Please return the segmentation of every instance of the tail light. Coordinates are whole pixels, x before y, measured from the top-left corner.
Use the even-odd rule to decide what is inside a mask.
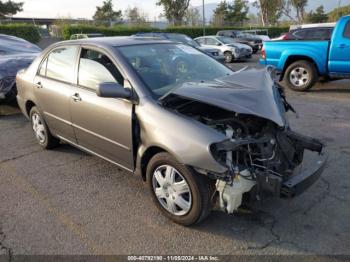
[[[262,59],[266,60],[266,54],[264,46],[261,50],[261,55]]]
[[[284,34],[286,35],[283,35],[282,40],[288,40],[289,39],[288,34]]]

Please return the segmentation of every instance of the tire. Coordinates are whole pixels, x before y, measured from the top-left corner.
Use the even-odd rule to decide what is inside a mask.
[[[288,67],[285,72],[283,81],[286,86],[291,89],[295,91],[299,91],[300,92],[309,90],[315,83],[317,81],[318,75],[317,71],[313,63],[304,60],[300,60],[295,62],[288,66]]]
[[[212,197],[215,191],[215,185],[210,179],[203,175],[199,174],[178,162],[168,153],[163,152],[155,155],[150,161],[147,167],[147,183],[151,193],[153,202],[162,213],[165,216],[176,223],[185,226],[189,226],[200,222],[208,216],[212,208]],[[166,173],[174,175],[167,177]],[[156,192],[158,192],[159,199],[157,196]],[[179,193],[180,190],[185,193]]]
[[[231,53],[233,52],[227,51],[225,53],[224,51],[225,62],[228,63],[232,63],[234,60],[235,59],[233,54]]]
[[[37,107],[34,106],[30,111],[30,120],[35,137],[40,146],[44,148],[45,149],[51,149],[57,147],[59,143],[59,139],[53,137],[49,130],[47,125],[40,112]]]

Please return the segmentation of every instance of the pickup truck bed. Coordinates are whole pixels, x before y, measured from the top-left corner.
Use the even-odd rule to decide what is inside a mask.
[[[266,59],[261,59],[261,64],[267,65],[271,65],[275,66],[277,70],[281,72],[284,70],[285,66],[303,57],[311,58],[315,62],[318,71],[320,75],[327,73],[327,67],[328,53],[330,42],[328,41],[302,41],[298,40],[292,41],[276,41],[264,42],[264,50],[265,48]]]

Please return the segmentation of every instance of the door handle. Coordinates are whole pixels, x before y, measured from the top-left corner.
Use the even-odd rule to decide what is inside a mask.
[[[350,46],[345,44],[341,44],[340,43],[339,48],[343,48],[341,49],[345,48],[349,48]]]
[[[34,85],[39,89],[43,88],[42,84],[40,83],[42,82],[38,82]]]
[[[76,93],[73,95],[72,95],[71,99],[72,98],[74,102],[77,102],[82,100],[79,94],[77,93]]]

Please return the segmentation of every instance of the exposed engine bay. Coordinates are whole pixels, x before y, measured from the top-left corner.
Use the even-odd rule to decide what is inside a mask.
[[[280,197],[292,197],[295,193],[284,185],[294,174],[294,170],[302,163],[305,150],[315,151],[321,154],[324,146],[320,141],[295,133],[286,125],[282,127],[270,120],[250,114],[242,114],[230,111],[213,105],[174,95],[173,97],[168,97],[166,106],[182,114],[192,118],[224,134],[228,138],[220,143],[212,144],[210,149],[213,156],[217,161],[228,168],[229,172],[225,175],[208,173],[209,177],[216,180],[216,187],[219,197],[220,208],[229,213],[233,213],[244,203],[244,199],[257,200],[270,195]],[[285,112],[293,109],[282,96]]]

